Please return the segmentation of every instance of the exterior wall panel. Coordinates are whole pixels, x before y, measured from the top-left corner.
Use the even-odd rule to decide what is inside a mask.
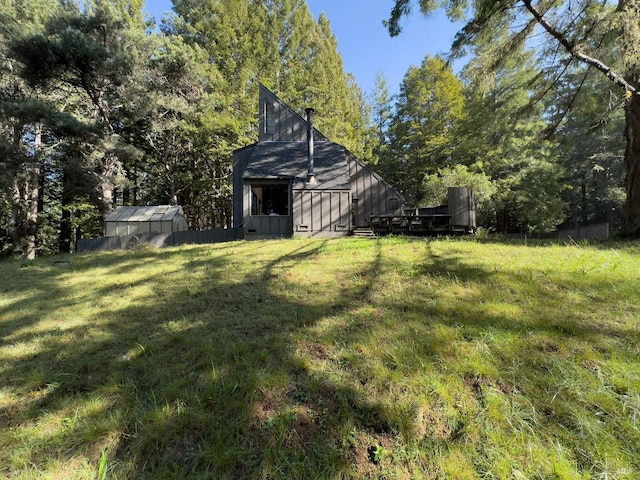
[[[259,110],[260,114],[259,125],[260,132],[259,137],[259,141],[297,142],[306,141],[306,135],[307,125],[305,120],[291,108],[285,104],[274,94],[261,84],[259,95]],[[273,105],[273,126],[266,127],[272,123],[267,120],[267,104]],[[327,141],[328,139],[314,128],[315,141]]]
[[[349,233],[350,225],[350,192],[345,190],[332,190],[316,191],[294,190],[293,199],[295,205],[293,222],[294,226],[294,234],[311,237],[328,237],[343,236]]]
[[[313,231],[318,231],[322,230],[323,202],[322,203],[323,197],[322,193],[313,191],[310,195],[311,199],[311,222]]]
[[[269,237],[284,237],[290,235],[290,222],[291,216],[286,215],[278,216],[271,216],[260,215],[256,216],[250,216],[249,221],[245,223],[245,238],[251,238],[258,237],[262,238]]]
[[[401,211],[403,199],[400,193],[398,192],[368,167],[352,155],[348,154],[349,172],[352,184],[352,196],[358,201],[354,203],[356,208],[355,223],[354,227],[359,227],[368,226],[371,215],[399,214]],[[394,210],[390,208],[390,199],[398,199],[398,208]]]
[[[311,230],[312,216],[312,207],[311,196],[306,192],[301,192],[302,210],[302,217],[300,222],[301,226],[306,227],[307,230]]]
[[[245,217],[245,212],[249,212],[244,208],[247,203],[247,199],[250,199],[250,188],[247,196],[242,175],[253,152],[255,146],[250,146],[233,152],[233,226],[237,228],[243,225]]]
[[[341,195],[329,195],[329,201],[330,217],[337,220],[336,229],[340,225],[343,219],[341,213],[340,209],[340,205]],[[331,228],[331,225],[328,226]]]
[[[293,230],[295,234],[297,224],[304,223],[303,209],[302,202],[302,197],[296,194],[296,191],[294,191],[292,197],[292,206],[293,226]]]

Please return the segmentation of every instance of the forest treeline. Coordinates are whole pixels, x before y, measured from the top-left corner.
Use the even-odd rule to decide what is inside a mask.
[[[345,68],[327,17],[313,18],[304,0],[221,0],[205,2],[173,0],[174,12],[159,23],[145,14],[143,0],[11,0],[0,3],[0,253],[26,256],[71,251],[78,236],[100,236],[102,217],[118,205],[180,204],[192,229],[222,228],[231,226],[231,152],[257,140],[257,85],[260,81],[300,112],[310,105],[316,109],[316,127],[332,140],[343,145],[398,187],[412,205],[441,204],[448,185],[471,186],[476,190],[479,225],[496,232],[544,233],[559,226],[608,222],[614,227],[620,224],[624,197],[624,94],[613,90],[606,78],[579,64],[567,64],[561,80],[546,68],[545,59],[525,45],[515,55],[497,65],[488,77],[479,66],[486,53],[480,45],[467,53],[467,67],[455,73],[444,58],[426,56],[421,64],[409,68],[397,94],[393,95],[381,71],[373,92],[363,92]]]

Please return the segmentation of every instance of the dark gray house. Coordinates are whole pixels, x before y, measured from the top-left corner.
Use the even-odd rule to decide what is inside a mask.
[[[265,87],[260,84],[259,103],[259,142],[237,150],[233,153],[233,208],[234,226],[240,230],[245,238],[289,237],[295,234],[318,237],[330,237],[347,235],[358,227],[369,227],[371,215],[401,214],[403,202],[402,195],[344,147],[330,141],[313,127],[313,109],[307,109],[307,119],[303,118]]]

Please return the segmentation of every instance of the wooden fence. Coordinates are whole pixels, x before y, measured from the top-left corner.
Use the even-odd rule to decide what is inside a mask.
[[[606,240],[610,237],[609,224],[607,223],[601,223],[592,225],[576,227],[577,228],[560,230],[556,232],[557,238],[562,239],[585,240]]]
[[[242,229],[234,228],[228,229],[220,229],[196,231],[183,231],[168,233],[151,233],[135,234],[123,236],[116,236],[102,237],[90,239],[80,239],[77,244],[77,252],[90,252],[121,249],[129,249],[141,244],[149,244],[156,247],[175,246],[189,244],[201,244],[218,243],[232,241],[241,238]]]
[[[576,241],[583,240],[592,240],[599,241],[608,240],[610,237],[610,227],[608,223],[602,223],[577,227],[570,229],[564,229],[551,232],[543,235],[537,238],[557,239],[564,240],[572,240]],[[525,234],[501,234],[506,238],[513,239],[535,238],[537,237]]]

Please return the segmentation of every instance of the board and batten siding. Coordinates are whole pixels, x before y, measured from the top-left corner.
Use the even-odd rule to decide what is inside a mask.
[[[349,190],[293,190],[293,216],[294,234],[309,237],[329,237],[342,236],[348,234],[350,230],[350,208],[351,196]]]
[[[274,216],[260,215],[255,215],[251,216],[248,216],[245,223],[244,234],[245,238],[280,238],[289,237],[291,234],[291,216],[289,215]]]
[[[305,120],[296,112],[265,87],[262,84],[259,93],[259,104],[260,108],[259,123],[259,142],[267,141],[286,142],[302,142],[307,140],[307,125]],[[329,141],[324,135],[314,128],[314,137],[315,141]]]
[[[404,200],[400,194],[390,185],[383,179],[366,165],[350,153],[348,153],[348,160],[349,172],[351,183],[351,191],[356,210],[354,227],[360,227],[369,226],[371,215],[399,214],[401,211]],[[398,208],[392,209],[394,198]]]

